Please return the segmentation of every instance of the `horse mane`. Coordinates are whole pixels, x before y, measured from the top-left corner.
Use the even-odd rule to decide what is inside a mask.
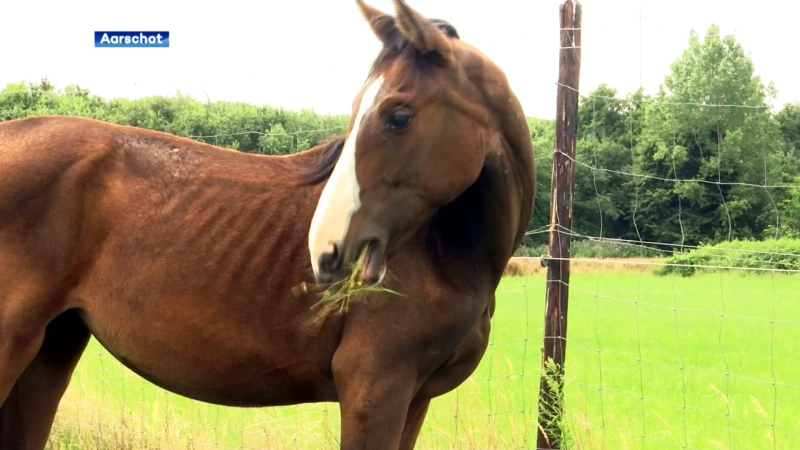
[[[326,142],[312,165],[301,165],[294,168],[298,171],[298,178],[297,185],[302,186],[315,185],[328,179],[330,176],[341,154],[344,143],[344,136],[338,136]]]
[[[379,20],[392,22],[384,25],[389,27],[389,37],[373,62],[370,69],[367,79],[371,77],[385,65],[401,58],[414,61],[414,68],[419,72],[427,72],[434,65],[441,64],[441,57],[437,54],[423,53],[416,49],[406,37],[397,29],[394,18],[390,16],[385,16]],[[344,141],[344,135],[332,139],[325,143],[314,163],[310,165],[302,165],[294,169],[298,171],[298,185],[303,186],[313,185],[323,182],[329,178],[342,152]],[[461,39],[455,27],[447,21],[440,19],[431,19],[434,24],[450,38],[455,39]]]

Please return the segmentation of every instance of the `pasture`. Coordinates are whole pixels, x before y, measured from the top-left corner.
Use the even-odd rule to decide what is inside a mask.
[[[797,275],[723,272],[684,278],[678,276],[656,277],[649,270],[615,263],[574,264],[571,282],[565,394],[565,406],[572,449],[800,449],[800,358],[800,294]],[[52,450],[160,449],[321,449],[337,447],[339,413],[336,404],[316,404],[270,409],[225,408],[197,403],[160,390],[121,366],[93,340],[79,365],[61,407],[48,448]],[[533,269],[527,275],[506,277],[499,288],[490,346],[477,371],[459,389],[433,401],[417,449],[482,449],[535,448],[545,272]]]

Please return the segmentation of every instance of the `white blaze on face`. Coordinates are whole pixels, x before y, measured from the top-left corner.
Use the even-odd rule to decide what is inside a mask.
[[[359,197],[360,189],[356,175],[355,155],[360,124],[366,112],[373,104],[383,82],[383,77],[381,76],[367,87],[362,96],[352,129],[344,144],[341,154],[321,195],[310,225],[308,244],[313,272],[317,275],[320,255],[332,251],[331,243],[343,239],[346,234],[351,217],[360,208],[360,201]]]

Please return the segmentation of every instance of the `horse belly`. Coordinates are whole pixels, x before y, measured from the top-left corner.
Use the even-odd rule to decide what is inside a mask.
[[[171,392],[198,400],[224,405],[245,406],[287,405],[312,401],[332,401],[335,397],[331,380],[327,373],[325,355],[304,337],[289,327],[276,326],[273,320],[259,318],[259,314],[202,295],[186,297],[157,294],[159,281],[155,279],[140,297],[121,287],[114,289],[87,289],[83,292],[76,292],[84,320],[98,341],[115,357],[127,367],[149,381]],[[114,291],[121,292],[119,296],[112,296]]]

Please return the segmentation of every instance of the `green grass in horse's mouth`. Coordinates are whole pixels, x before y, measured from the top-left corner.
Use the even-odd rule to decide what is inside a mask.
[[[403,294],[388,288],[377,285],[364,283],[360,278],[367,260],[368,255],[371,250],[370,246],[366,246],[361,251],[358,258],[350,265],[350,269],[347,277],[340,281],[327,285],[327,287],[320,295],[322,300],[314,305],[312,309],[322,307],[325,313],[335,312],[338,314],[346,313],[351,303],[360,299],[366,294],[371,292],[376,293],[387,293],[395,295],[402,296]],[[304,293],[308,291],[305,282],[296,288]]]

